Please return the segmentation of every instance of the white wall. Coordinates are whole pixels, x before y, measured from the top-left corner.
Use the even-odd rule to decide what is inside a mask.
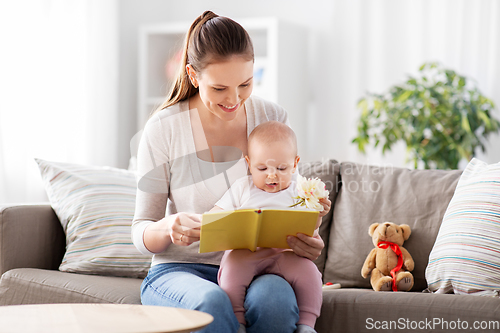
[[[121,166],[126,166],[128,161],[128,142],[135,133],[134,122],[136,118],[137,92],[137,45],[138,27],[144,24],[163,23],[177,21],[191,21],[205,10],[236,19],[250,17],[273,16],[302,25],[308,30],[308,44],[297,46],[308,50],[308,61],[305,65],[309,73],[308,81],[304,83],[304,93],[310,98],[308,113],[308,135],[299,139],[307,142],[308,150],[300,153],[305,161],[332,158],[342,161],[352,161],[404,166],[404,146],[383,157],[378,151],[371,151],[365,156],[358,153],[355,145],[350,142],[356,134],[357,102],[367,91],[380,93],[386,91],[389,86],[404,81],[407,74],[415,74],[422,63],[431,60],[437,60],[465,75],[475,77],[482,92],[500,105],[500,35],[500,4],[494,0],[449,0],[443,1],[421,0],[334,0],[311,0],[306,2],[293,0],[259,0],[248,2],[223,0],[203,1],[121,0],[120,5],[120,71],[119,104],[121,115],[119,141],[122,145],[119,158]],[[490,140],[488,153],[479,157],[491,163],[500,161],[500,135]],[[496,117],[500,118],[498,109]]]

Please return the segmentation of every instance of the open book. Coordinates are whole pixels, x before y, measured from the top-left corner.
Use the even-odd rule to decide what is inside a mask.
[[[255,251],[257,247],[289,248],[286,240],[287,236],[301,233],[312,236],[314,231],[319,213],[317,211],[295,210],[263,209],[243,209],[241,210],[211,212],[203,214],[201,226],[201,231],[199,251],[201,253],[234,249],[248,249]]]

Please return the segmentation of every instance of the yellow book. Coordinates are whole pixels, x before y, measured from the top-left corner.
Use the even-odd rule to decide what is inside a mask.
[[[286,240],[287,236],[301,233],[312,236],[314,231],[319,213],[317,211],[295,210],[263,209],[243,209],[241,210],[211,212],[203,214],[202,219],[199,252],[202,253],[227,250],[232,249],[248,249],[255,251],[257,247],[289,248]]]

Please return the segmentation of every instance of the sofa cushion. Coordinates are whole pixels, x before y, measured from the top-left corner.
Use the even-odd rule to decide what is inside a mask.
[[[329,213],[323,217],[319,232],[325,244],[324,249],[319,257],[314,261],[322,275],[324,273],[324,269],[328,246],[332,217],[335,203],[338,191],[340,164],[334,160],[327,160],[325,161],[318,161],[302,163],[302,162],[298,165],[299,172],[303,177],[310,178],[319,178],[324,182],[329,193],[329,198],[332,203],[332,205]]]
[[[349,333],[372,332],[438,332],[442,333],[467,332],[498,332],[500,328],[500,302],[497,298],[477,297],[472,297],[464,295],[452,295],[425,293],[384,292],[362,289],[339,289],[323,292],[323,303],[320,316],[317,320],[315,328],[318,332],[336,332]]]
[[[129,171],[115,168],[53,162],[37,159],[42,178],[51,204],[63,227],[66,237],[66,251],[59,269],[66,272],[133,277],[145,277],[150,266],[151,256],[142,254],[134,246],[131,239],[131,227],[135,206],[136,184],[135,174]]]
[[[455,192],[446,212],[434,246],[430,255],[426,275],[430,290],[442,293],[453,292],[457,294],[469,294],[495,296],[500,296],[500,163],[489,165],[477,159],[473,159],[466,168],[459,181]]]
[[[341,163],[340,169],[341,185],[335,205],[324,276],[325,281],[341,283],[342,287],[353,287],[372,288],[368,279],[362,279],[361,272],[363,262],[373,247],[368,228],[371,223],[389,221],[398,224],[408,224],[412,231],[410,238],[403,245],[412,256],[415,262],[415,268],[412,273],[415,280],[413,290],[419,291],[426,288],[425,271],[429,255],[435,240],[445,211],[452,196],[461,172],[457,170],[450,171],[438,170],[412,170],[387,166],[375,166],[352,163]]]
[[[51,303],[114,303],[141,304],[140,297],[140,287],[143,279],[88,275],[78,274],[49,270],[25,268],[11,270],[3,274],[0,281],[0,305],[34,304]]]

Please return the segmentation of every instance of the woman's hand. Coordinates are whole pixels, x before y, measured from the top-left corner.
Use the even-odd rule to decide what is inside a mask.
[[[331,205],[331,201],[327,198],[323,198],[319,200],[319,203],[323,206],[323,210],[319,212],[314,235],[318,234],[319,228],[322,222],[322,218],[326,215],[327,215],[330,210]]]
[[[323,206],[323,210],[319,212],[319,217],[321,218],[328,214],[331,208],[331,202],[328,197],[326,197],[319,200],[320,204]]]
[[[200,239],[201,214],[180,213],[168,216],[160,220],[149,225],[143,234],[144,244],[149,251],[153,253],[159,253],[165,251],[170,244],[172,243],[183,246],[187,246]]]
[[[170,238],[172,242],[177,245],[185,246],[190,245],[195,242],[200,240],[201,215],[199,214],[179,213],[174,215],[175,218],[173,220],[170,229]]]
[[[287,240],[288,244],[293,251],[298,255],[309,259],[314,261],[320,256],[321,252],[324,247],[324,243],[321,237],[318,235],[312,237],[301,233],[296,236],[288,236]]]
[[[319,213],[317,222],[316,229],[312,237],[300,233],[296,236],[298,237],[290,236],[287,239],[288,244],[296,254],[300,256],[305,257],[311,260],[316,260],[320,256],[321,252],[324,247],[324,243],[321,237],[319,236],[318,231],[322,221],[322,217],[328,214],[331,208],[331,202],[327,197],[319,200],[324,209]]]

